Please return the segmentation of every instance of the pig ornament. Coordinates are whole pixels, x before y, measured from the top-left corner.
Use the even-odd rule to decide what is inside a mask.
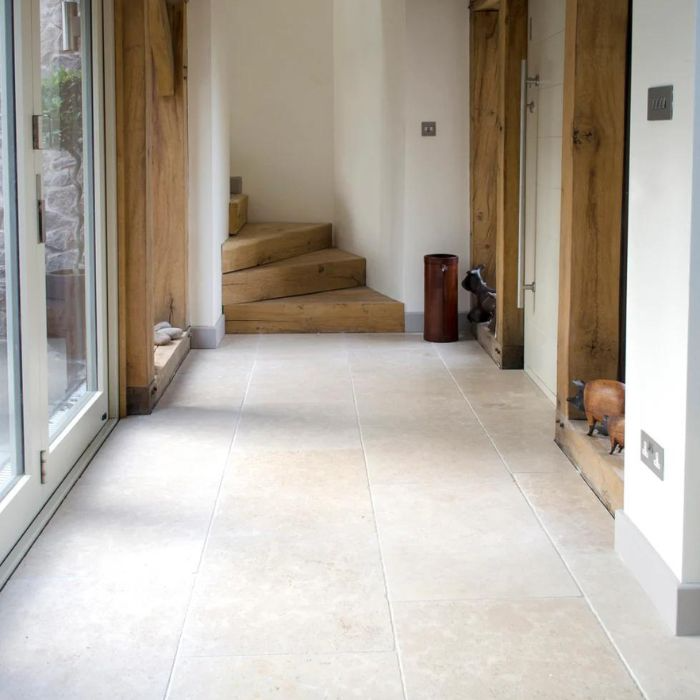
[[[579,380],[574,380],[573,384],[578,388],[577,395],[568,399],[571,404],[585,413],[589,429],[588,435],[592,436],[597,427],[600,434],[607,434],[607,418],[612,417],[624,417],[625,411],[625,384],[614,380],[597,380],[586,382]]]

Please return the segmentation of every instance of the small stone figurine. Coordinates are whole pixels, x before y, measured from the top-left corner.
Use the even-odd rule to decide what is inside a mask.
[[[585,413],[589,428],[588,436],[592,436],[597,427],[601,435],[607,434],[605,423],[606,416],[625,416],[625,384],[612,380],[596,380],[589,382],[574,380],[573,384],[578,388],[577,395],[568,399],[570,403],[580,410]]]

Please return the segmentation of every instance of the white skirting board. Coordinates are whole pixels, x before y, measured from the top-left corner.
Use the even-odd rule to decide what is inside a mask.
[[[615,545],[617,553],[631,571],[659,611],[662,618],[676,636],[700,636],[700,583],[685,584],[680,582],[675,575],[637,527],[621,509],[615,515]]]
[[[214,326],[192,326],[190,330],[191,344],[191,349],[215,349],[219,346],[225,335],[225,316],[222,314]]]

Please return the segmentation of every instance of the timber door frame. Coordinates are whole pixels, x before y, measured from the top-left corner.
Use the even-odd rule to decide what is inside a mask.
[[[522,369],[524,349],[524,315],[517,305],[519,253],[521,64],[527,55],[528,0],[474,0],[471,4],[470,50],[471,54],[470,82],[471,102],[471,266],[485,265],[486,282],[496,288],[497,306],[494,332],[483,324],[476,325],[473,333],[501,369]],[[495,77],[496,92],[488,89]]]

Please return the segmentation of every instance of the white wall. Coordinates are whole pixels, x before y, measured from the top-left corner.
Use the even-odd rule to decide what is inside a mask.
[[[188,92],[189,166],[189,303],[190,324],[195,327],[212,327],[221,319],[221,275],[220,253],[221,243],[228,237],[229,145],[229,98],[227,50],[229,18],[227,0],[198,0],[188,5]]]
[[[461,281],[469,265],[469,21],[468,3],[462,0],[406,0],[405,165],[404,248],[403,254],[404,300],[408,312],[423,311],[423,256],[432,253],[447,253],[460,255]],[[437,121],[437,138],[421,136],[421,121]],[[469,295],[460,288],[460,306],[465,310],[469,308]]]
[[[338,246],[367,258],[367,285],[402,301],[404,294],[402,269],[404,182],[404,63],[405,15],[404,0],[334,0],[334,68],[335,86],[334,127],[335,171],[334,175],[336,240]]]
[[[697,103],[698,99],[696,60],[696,0],[676,0],[672,10],[656,0],[634,0],[632,80],[627,355],[627,441],[625,464],[625,512],[682,582],[700,582],[700,447],[698,443],[700,400],[700,384],[697,366],[700,320],[698,301],[700,270],[698,259],[700,212],[693,200],[700,203],[700,171],[693,164],[700,165]],[[674,84],[674,116],[671,122],[649,122],[646,118],[647,87]],[[640,430],[645,430],[665,448],[666,478],[661,482],[640,460]],[[694,259],[691,280],[691,251]]]
[[[328,0],[236,0],[227,4],[230,8],[230,22],[226,29],[229,60],[227,89],[231,97],[231,174],[243,176],[245,190],[250,198],[250,221],[288,221],[313,222],[332,221],[334,212],[333,171],[333,1]]]

